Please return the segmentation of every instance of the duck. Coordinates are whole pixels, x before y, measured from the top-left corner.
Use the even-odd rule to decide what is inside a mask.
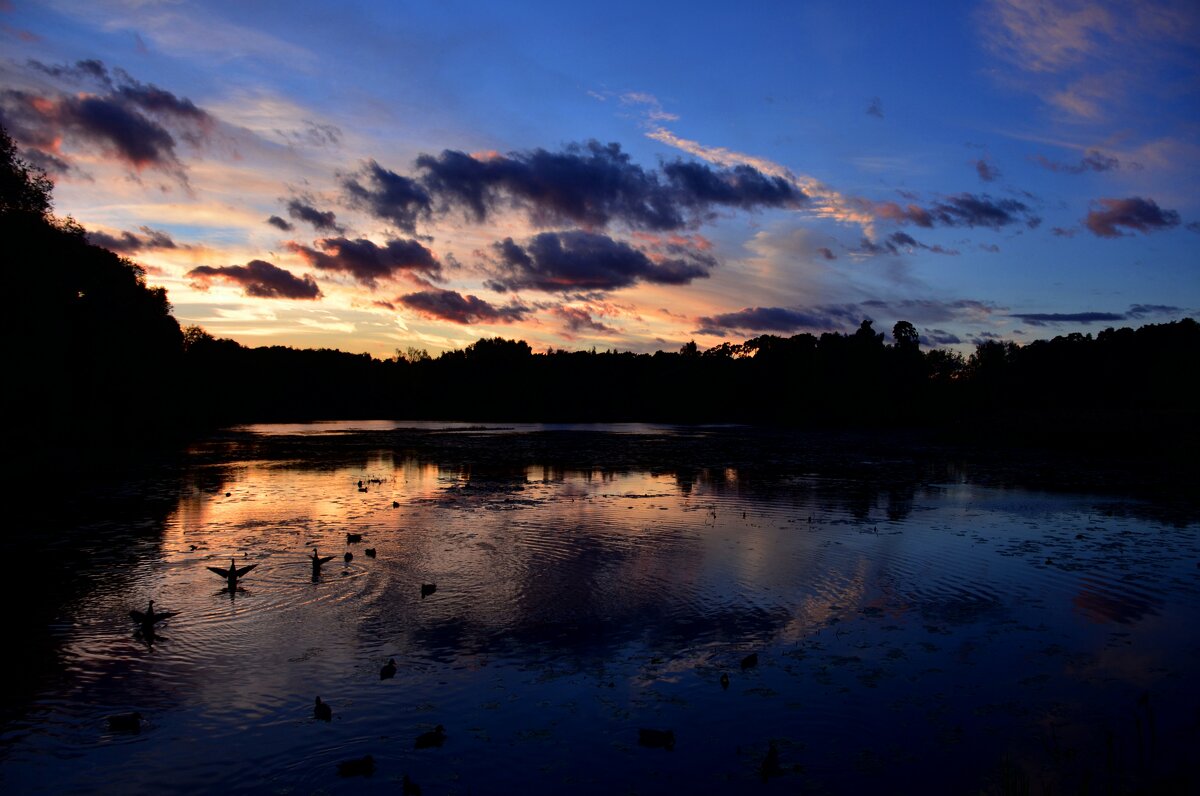
[[[223,577],[227,578],[229,591],[232,592],[238,588],[237,583],[238,579],[242,577],[255,568],[258,564],[251,564],[237,569],[235,560],[231,558],[230,567],[226,569],[215,567],[206,567],[211,571]]]
[[[398,501],[393,501],[392,504],[392,508],[399,508],[400,505]]]
[[[131,618],[140,625],[140,629],[144,632],[152,634],[156,623],[177,615],[178,612],[154,612],[154,600],[149,600],[147,609],[145,613],[135,610],[131,610],[130,613]]]
[[[314,579],[318,578],[320,574],[320,567],[332,559],[334,556],[319,557],[317,549],[315,547],[311,558],[312,568],[312,575]]]
[[[364,552],[368,558],[376,558],[377,552],[377,548],[365,548]]]
[[[107,722],[110,730],[114,731],[139,733],[143,717],[140,712],[133,712],[131,713],[118,714],[107,717]]]
[[[755,667],[758,665],[758,655],[756,651],[744,657],[741,661],[740,665],[742,669],[747,669]]]
[[[332,718],[332,712],[331,708],[328,704],[323,702],[318,695],[315,700],[314,711],[314,718],[322,721],[329,722]]]
[[[382,667],[381,667],[379,676],[381,680],[393,678],[397,671],[397,665],[393,657]]]
[[[437,591],[437,584],[421,584],[420,590],[421,598],[423,599],[428,596],[431,595]]]
[[[645,746],[651,748],[663,748],[669,750],[673,749],[675,742],[674,734],[672,730],[664,730],[643,728],[639,730],[639,745]]]
[[[345,564],[349,564],[352,561],[354,557],[351,552],[347,551],[343,556]]]
[[[434,747],[441,747],[447,738],[443,725],[438,724],[434,730],[422,733],[415,739],[415,748],[420,749]]]
[[[778,750],[774,741],[769,742],[769,748],[760,766],[761,779],[765,782],[771,777],[779,775],[783,773],[780,763]]]
[[[727,673],[722,673],[720,677],[720,684],[722,689],[727,690],[730,684],[730,679]]]
[[[346,533],[346,539],[347,543],[357,543],[361,542],[363,538],[361,533]]]
[[[360,776],[371,776],[375,770],[375,762],[373,756],[368,754],[363,757],[340,762],[336,765],[339,776],[345,777]]]

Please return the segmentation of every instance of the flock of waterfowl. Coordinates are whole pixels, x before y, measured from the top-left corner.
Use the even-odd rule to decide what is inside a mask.
[[[150,642],[155,640],[157,623],[178,615],[176,611],[155,611],[153,599],[149,601],[146,611],[130,610],[129,615],[137,625],[137,633]],[[641,727],[638,732],[638,744],[645,747],[672,750],[675,744],[674,731]],[[238,582],[258,566],[254,563],[239,567],[231,557],[229,568],[206,567],[227,581],[226,591],[232,594],[242,590]],[[369,776],[375,772],[376,764],[372,754],[337,763],[337,774],[344,777]],[[140,711],[107,716],[108,727],[112,732],[139,733],[144,719]],[[420,734],[415,738],[414,749],[440,748],[448,737],[443,726],[439,724],[433,729]],[[759,769],[763,780],[784,773],[775,744],[771,741],[769,749]],[[334,556],[321,556],[315,546],[310,559],[312,580],[319,581],[323,565],[333,560]],[[313,716],[317,721],[332,722],[333,708],[317,696],[314,703]],[[379,680],[393,679],[397,674],[398,666],[393,657],[379,671]],[[755,651],[740,660],[740,669],[745,670],[758,666],[758,655]],[[403,794],[420,794],[421,790],[408,776],[403,776]],[[437,592],[436,583],[421,583],[420,596],[422,600]],[[354,544],[363,542],[363,534],[347,532],[346,544]],[[730,683],[729,673],[722,672],[719,679],[722,689],[728,690]],[[377,548],[365,548],[364,553],[373,560],[377,555]],[[343,557],[347,564],[353,560],[353,553],[346,551]],[[360,492],[368,491],[361,479],[357,484]],[[399,502],[392,501],[393,508],[399,508]]]

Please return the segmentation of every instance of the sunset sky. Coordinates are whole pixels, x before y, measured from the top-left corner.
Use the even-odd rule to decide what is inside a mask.
[[[853,330],[868,317],[880,332],[909,319],[929,346],[969,347],[985,339],[1029,340],[1196,316],[1200,309],[1200,10],[1195,0],[1144,2],[997,0],[977,2],[602,3],[188,2],[184,0],[0,0],[0,119],[28,158],[54,177],[56,213],[75,217],[100,242],[146,267],[149,282],[166,288],[179,321],[246,344],[330,347],[384,357],[413,346],[434,354],[499,334],[544,349],[674,350],[692,338],[702,348],[761,335]]]

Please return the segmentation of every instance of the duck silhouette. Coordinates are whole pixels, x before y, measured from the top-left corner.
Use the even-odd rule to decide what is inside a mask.
[[[380,669],[380,678],[381,680],[393,678],[397,671],[397,666],[393,657]]]
[[[669,750],[673,749],[675,742],[674,734],[672,730],[663,730],[643,728],[639,730],[639,737],[638,741],[639,745],[645,746],[651,748],[663,748]]]
[[[423,599],[428,596],[431,595],[437,591],[437,584],[421,584],[420,590],[421,598]]]
[[[730,679],[727,673],[722,673],[720,677],[720,684],[722,689],[727,690],[730,684]]]
[[[769,742],[769,748],[760,766],[760,773],[763,781],[766,782],[772,777],[781,775],[783,771],[780,763],[778,750],[774,741]]]
[[[352,561],[354,557],[351,552],[347,551],[344,555],[344,562],[347,564]]]
[[[323,702],[318,695],[315,700],[314,711],[314,718],[322,721],[329,722],[332,718],[332,712],[331,708],[328,704]]]
[[[317,549],[315,547],[311,558],[312,568],[312,578],[315,580],[319,578],[322,565],[333,559],[333,556],[319,557]]]
[[[741,661],[740,665],[742,669],[747,669],[755,667],[758,665],[758,655],[756,651],[744,657]]]
[[[415,749],[421,749],[435,747],[441,747],[444,743],[447,737],[443,726],[439,724],[433,730],[422,733],[415,739]]]
[[[238,579],[242,577],[255,568],[258,564],[251,564],[237,569],[235,560],[231,558],[230,568],[226,569],[215,567],[207,567],[210,571],[227,579],[228,583],[228,590],[232,593],[238,588],[237,583]]]
[[[110,730],[115,731],[136,733],[140,732],[141,723],[143,716],[138,712],[118,714],[107,717],[107,722]]]
[[[377,554],[377,548],[365,548],[364,552],[368,558],[376,558]]]
[[[154,600],[149,600],[147,609],[145,613],[135,610],[131,610],[130,615],[133,620],[139,624],[139,628],[144,634],[151,635],[155,634],[154,628],[156,623],[177,615],[178,612],[154,612]]]
[[[346,533],[346,539],[347,543],[357,543],[361,542],[363,537],[361,533]]]
[[[373,756],[367,755],[363,757],[337,763],[337,769],[339,776],[345,777],[360,776],[369,776],[373,774],[375,770],[375,762]]]

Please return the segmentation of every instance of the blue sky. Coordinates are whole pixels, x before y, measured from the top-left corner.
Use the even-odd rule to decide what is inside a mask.
[[[959,346],[997,337],[1019,341],[1169,320],[1200,312],[1200,11],[1193,2],[763,3],[609,3],[599,8],[560,3],[220,3],[2,0],[0,117],[30,159],[47,167],[56,182],[56,208],[146,268],[150,282],[166,287],[179,320],[250,345],[326,346],[387,356],[411,346],[435,353],[494,335],[526,339],[536,348],[671,349],[694,338],[701,348],[764,334],[853,330],[864,317],[886,332],[898,319],[914,322],[927,345]]]

